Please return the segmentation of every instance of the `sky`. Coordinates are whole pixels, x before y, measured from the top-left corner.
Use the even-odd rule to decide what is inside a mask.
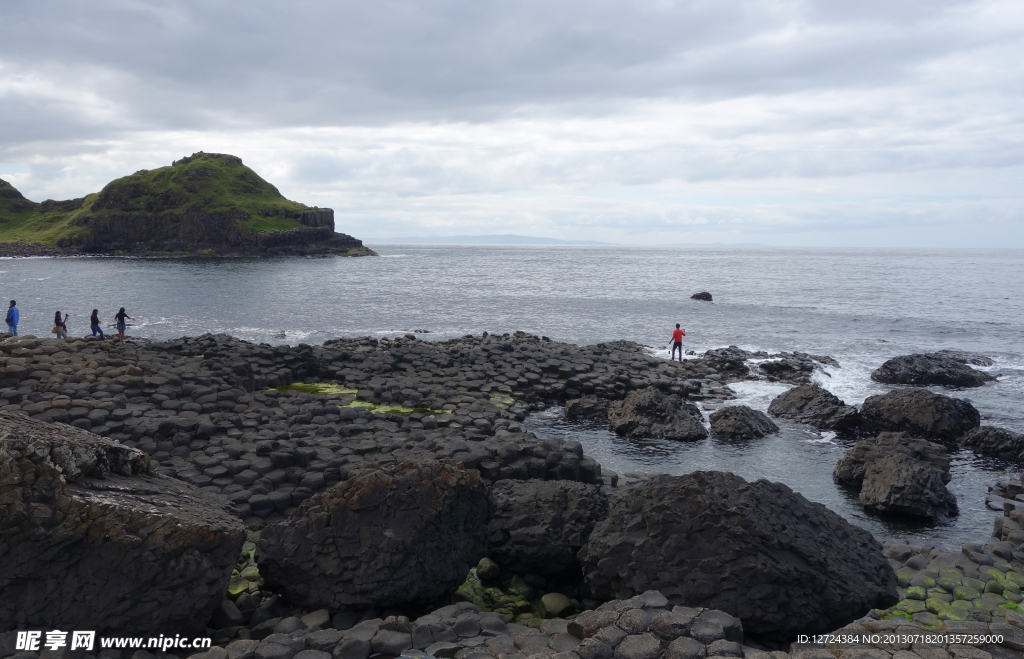
[[[757,243],[769,245],[899,247],[1024,247],[1024,2],[932,0],[583,1],[406,0],[265,2],[96,0],[85,2],[0,1],[0,175],[33,200],[77,198],[100,189],[110,180],[200,151],[235,154],[292,200],[335,209],[336,229],[362,238],[470,234],[510,234],[642,244]]]

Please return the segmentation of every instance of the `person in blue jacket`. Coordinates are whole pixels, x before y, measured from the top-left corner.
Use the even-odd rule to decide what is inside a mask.
[[[19,311],[16,305],[16,300],[10,300],[10,304],[8,312],[7,311],[6,321],[9,331],[12,335],[17,336],[17,327],[19,320]]]

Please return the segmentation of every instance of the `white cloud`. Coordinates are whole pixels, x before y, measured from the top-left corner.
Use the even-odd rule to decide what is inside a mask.
[[[136,169],[158,167],[195,150],[234,152],[293,199],[337,209],[340,229],[359,235],[388,236],[430,233],[519,233],[641,242],[753,241],[780,244],[896,244],[1024,246],[1024,214],[1019,182],[1024,168],[1024,112],[1021,104],[1024,7],[1013,2],[715,2],[698,0],[641,5],[620,2],[551,3],[294,3],[286,13],[271,3],[253,2],[241,13],[233,3],[107,2],[54,14],[29,3],[8,3],[0,19],[0,122],[13,128],[0,134],[0,160],[29,170],[6,176],[33,199],[80,196]]]

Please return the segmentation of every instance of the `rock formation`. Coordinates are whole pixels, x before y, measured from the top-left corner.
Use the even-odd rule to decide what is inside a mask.
[[[653,476],[646,483],[632,487],[613,500],[608,519],[598,524],[580,555],[587,584],[596,596],[604,599],[629,597],[657,588],[671,601],[685,606],[718,608],[739,618],[747,632],[786,641],[796,634],[834,629],[860,617],[873,607],[888,606],[897,600],[895,576],[870,533],[853,526],[820,504],[812,503],[784,485],[761,480],[751,483],[724,472],[694,472],[683,477]]]
[[[244,539],[244,525],[228,511],[228,501],[180,481],[150,473],[150,459],[143,452],[78,429],[0,412],[0,593],[0,631],[31,628],[93,630],[103,633],[146,634],[198,632],[222,598]]]
[[[952,398],[923,389],[911,388],[901,388],[885,394],[868,397],[861,408],[861,429],[867,432],[905,432],[913,436],[939,440],[950,446],[955,446],[958,439],[972,429],[980,426],[980,414],[968,401]]]
[[[808,384],[795,387],[774,398],[768,408],[769,415],[811,425],[822,430],[846,431],[856,428],[859,423],[859,413],[853,406],[847,405],[832,393],[817,385]]]
[[[574,579],[580,576],[581,570],[577,554],[586,542],[595,525],[607,516],[608,508],[607,494],[597,486],[565,481],[523,481],[505,480],[497,482],[490,490],[490,554],[505,571],[520,575],[533,573],[558,579]]]
[[[746,406],[728,406],[719,409],[710,415],[709,419],[713,436],[728,439],[741,439],[760,438],[779,431],[779,427],[763,413]]]
[[[289,600],[314,608],[377,607],[430,602],[455,591],[470,568],[486,554],[488,505],[486,489],[477,471],[464,469],[448,461],[430,462],[403,462],[360,472],[305,502],[292,516],[263,530],[257,550],[257,563],[265,581],[285,594]]]
[[[957,387],[978,387],[997,379],[991,375],[968,366],[963,357],[957,357],[955,353],[931,353],[900,356],[890,359],[871,374],[871,379],[877,382],[889,384],[918,385],[941,385]]]
[[[621,436],[637,438],[648,438],[652,437],[677,440],[692,441],[705,438],[708,434],[700,419],[700,412],[693,404],[685,402],[677,396],[666,395],[656,388],[648,387],[628,395],[624,400],[612,402],[608,410],[608,417],[611,429]]]
[[[1024,434],[1018,433],[1001,428],[989,426],[982,426],[969,431],[961,440],[961,444],[983,455],[1017,463],[1024,463]]]

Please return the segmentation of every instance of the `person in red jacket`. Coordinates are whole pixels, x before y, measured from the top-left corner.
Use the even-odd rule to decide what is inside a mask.
[[[679,324],[677,323],[672,335],[672,354],[670,359],[674,359],[678,349],[679,357],[679,361],[682,362],[683,351],[682,346],[682,339],[685,335],[685,330],[681,329]]]

